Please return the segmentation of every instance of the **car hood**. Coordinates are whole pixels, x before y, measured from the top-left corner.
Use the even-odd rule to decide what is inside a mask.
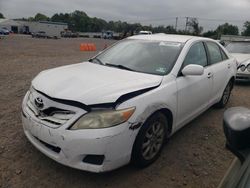
[[[37,90],[53,98],[77,101],[87,105],[107,103],[111,103],[114,102],[121,96],[128,93],[140,90],[157,86],[162,82],[162,76],[148,74],[135,72],[119,69],[113,67],[109,67],[87,62],[75,64],[52,69],[41,72],[32,82],[32,86]]]
[[[231,53],[232,56],[236,58],[237,61],[241,64],[246,64],[244,63],[248,64],[248,61],[246,60],[250,60],[250,54],[235,53]]]

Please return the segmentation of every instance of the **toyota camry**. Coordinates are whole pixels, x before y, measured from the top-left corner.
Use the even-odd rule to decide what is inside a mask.
[[[152,163],[159,157],[165,141],[179,129],[213,105],[224,107],[228,102],[236,74],[236,62],[218,42],[210,39],[198,37],[161,34],[141,35],[133,36],[123,40],[108,48],[88,61],[77,64],[64,66],[43,71],[35,77],[28,92],[25,96],[22,105],[22,118],[24,133],[29,140],[36,148],[49,157],[58,162],[71,167],[92,172],[102,172],[112,170],[132,162],[135,166],[144,167]]]
[[[239,64],[238,67],[237,75],[236,76],[236,80],[243,81],[250,81],[250,41],[248,40],[244,40],[246,41],[236,41],[229,43],[226,47],[226,48],[232,56],[234,56],[237,60]]]

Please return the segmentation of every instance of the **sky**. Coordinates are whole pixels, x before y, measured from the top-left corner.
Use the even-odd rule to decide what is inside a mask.
[[[150,24],[154,26],[161,25],[175,25],[176,17],[178,17],[177,28],[180,29],[184,29],[185,25],[185,17],[193,17],[198,18],[200,25],[204,27],[205,30],[215,29],[220,24],[227,22],[236,25],[241,29],[244,21],[250,20],[250,0],[181,0],[115,0],[0,0],[0,12],[3,13],[6,18],[18,18],[34,16],[37,12],[50,16],[56,13],[69,13],[75,10],[80,10],[86,12],[91,17],[95,17],[102,18],[108,21],[112,20],[116,21],[120,20],[132,23],[138,22],[146,25]]]

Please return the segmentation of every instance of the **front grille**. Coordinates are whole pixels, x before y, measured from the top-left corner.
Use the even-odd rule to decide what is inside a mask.
[[[54,107],[48,107],[44,109],[40,109],[33,103],[34,99],[31,95],[33,94],[30,94],[27,101],[26,106],[26,110],[28,114],[33,115],[38,119],[44,123],[46,125],[53,128],[57,128],[63,125],[72,118],[75,114],[76,113],[69,110],[62,109]]]

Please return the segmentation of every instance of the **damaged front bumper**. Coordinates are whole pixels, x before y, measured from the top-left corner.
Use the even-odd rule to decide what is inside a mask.
[[[27,107],[27,103],[29,94],[27,92],[22,107],[22,121],[24,132],[29,141],[39,150],[47,156],[60,163],[77,169],[98,173],[112,170],[129,163],[135,137],[135,132],[130,128],[131,124],[127,122],[121,124],[113,127],[98,129],[69,130],[69,128],[75,118],[79,118],[82,114],[86,113],[86,111],[65,105],[60,107],[64,109],[69,109],[76,112],[76,116],[69,120],[65,124],[55,127],[45,124],[44,119],[31,113]],[[49,101],[49,103],[53,103],[53,101]]]
[[[128,134],[132,131],[126,130],[129,126],[127,122],[115,127],[110,128],[106,128],[110,130],[75,130],[77,131],[58,129],[53,129],[40,124],[34,121],[25,114],[22,117],[23,128],[26,136],[29,140],[36,148],[49,157],[60,163],[74,168],[92,172],[103,172],[113,170],[130,162],[131,150],[133,142],[133,139],[127,139],[132,136]]]

